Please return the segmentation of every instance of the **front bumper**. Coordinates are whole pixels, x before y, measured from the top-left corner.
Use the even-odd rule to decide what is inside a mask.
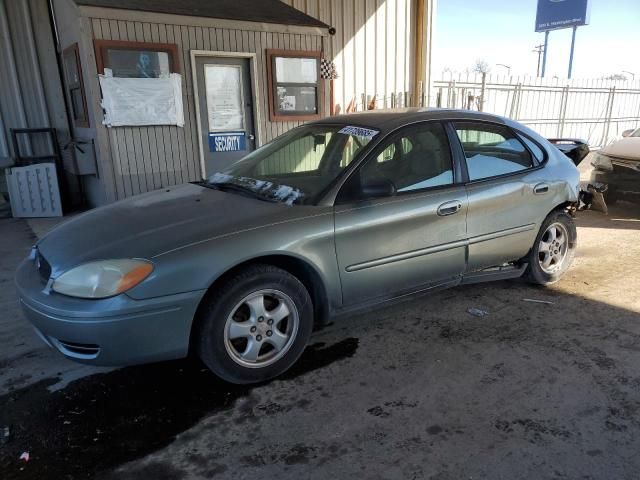
[[[26,316],[43,340],[69,358],[84,363],[106,366],[120,366],[186,357],[188,352],[191,327],[196,310],[205,290],[184,293],[136,301],[124,294],[109,298],[97,300],[77,299],[52,292],[48,294],[33,260],[25,259],[18,268],[16,275],[16,284],[21,304]]]
[[[640,195],[640,172],[638,173],[633,172],[629,173],[608,172],[597,170],[593,170],[590,181],[595,182],[603,183],[615,188],[620,194]]]

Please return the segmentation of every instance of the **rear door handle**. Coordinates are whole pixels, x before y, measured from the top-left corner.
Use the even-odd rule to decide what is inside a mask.
[[[450,201],[441,204],[438,208],[436,213],[440,216],[444,216],[451,215],[456,213],[462,209],[462,202],[458,200]]]
[[[533,190],[534,192],[534,194],[544,194],[548,192],[549,190],[549,185],[544,183],[540,183],[535,186]]]

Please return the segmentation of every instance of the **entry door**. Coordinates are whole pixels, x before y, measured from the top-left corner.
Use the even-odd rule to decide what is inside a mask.
[[[206,56],[196,56],[196,68],[201,128],[202,135],[201,139],[204,156],[206,176],[221,171],[256,148],[253,112],[253,97],[250,66],[249,59],[241,58]]]
[[[467,198],[464,185],[454,183],[452,158],[444,129],[440,124],[431,122],[406,128],[385,142],[348,181],[344,191],[365,191],[367,185],[384,182],[392,183],[397,193],[371,199],[337,200],[341,204],[335,207],[335,243],[342,284],[344,305],[352,305],[392,297],[446,282],[460,276],[465,271]]]

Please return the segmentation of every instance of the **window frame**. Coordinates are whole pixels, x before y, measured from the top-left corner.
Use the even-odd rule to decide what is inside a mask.
[[[461,170],[460,159],[457,152],[452,143],[448,126],[449,122],[437,119],[432,120],[422,120],[405,124],[389,132],[380,139],[369,151],[364,154],[364,158],[354,167],[352,171],[348,172],[335,197],[334,205],[356,204],[372,200],[363,198],[355,199],[343,198],[344,192],[348,190],[349,184],[354,176],[359,174],[360,170],[370,161],[376,161],[377,157],[388,147],[391,142],[395,142],[402,134],[405,130],[429,124],[439,124],[442,128],[445,135],[445,140],[449,149],[453,179],[452,183],[444,185],[431,186],[418,189],[399,192],[392,196],[375,198],[378,200],[385,200],[424,194],[430,192],[465,185],[466,165],[464,165],[465,171]]]
[[[520,175],[527,174],[543,167],[547,160],[548,156],[545,148],[525,134],[505,124],[498,123],[479,119],[455,119],[447,121],[450,131],[450,143],[456,143],[457,147],[454,148],[457,152],[459,163],[465,179],[465,184],[473,184]],[[487,125],[491,127],[495,127],[505,129],[511,133],[514,137],[523,147],[530,157],[532,166],[524,169],[513,172],[508,172],[503,174],[472,180],[469,176],[465,151],[461,140],[457,133],[456,124],[468,124]],[[524,136],[539,146],[544,155],[544,162],[538,162],[535,156],[526,143],[518,137]]]
[[[95,39],[93,43],[95,52],[97,70],[99,75],[104,75],[104,68],[111,68],[104,63],[107,58],[106,49],[131,50],[147,50],[157,52],[164,52],[168,54],[169,60],[170,73],[181,73],[178,48],[177,44],[173,43],[165,43],[145,42],[114,40],[103,40]]]
[[[266,49],[267,82],[269,105],[269,119],[271,122],[294,121],[306,121],[319,119],[323,117],[324,95],[324,81],[321,76],[321,70],[320,66],[322,55],[322,51],[300,50]],[[298,86],[302,87],[307,86],[315,86],[316,90],[316,113],[312,114],[300,113],[294,113],[284,114],[276,108],[277,89],[278,85]],[[316,60],[317,80],[316,84],[310,83],[302,83],[280,82],[276,82],[275,61],[276,57],[297,58],[311,58]]]
[[[63,70],[65,82],[65,91],[68,98],[71,116],[74,127],[83,128],[90,128],[90,123],[88,110],[88,106],[84,84],[82,66],[79,51],[79,46],[77,42],[70,45],[63,50],[62,57]],[[67,69],[67,58],[72,55],[75,57],[76,71],[79,81],[71,83]],[[76,113],[74,107],[74,101],[73,92],[79,89],[81,97],[83,118],[76,118]]]

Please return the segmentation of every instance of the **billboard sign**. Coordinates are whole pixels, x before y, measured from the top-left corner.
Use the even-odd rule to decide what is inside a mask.
[[[589,18],[588,0],[538,0],[535,31],[540,32],[588,24]]]

